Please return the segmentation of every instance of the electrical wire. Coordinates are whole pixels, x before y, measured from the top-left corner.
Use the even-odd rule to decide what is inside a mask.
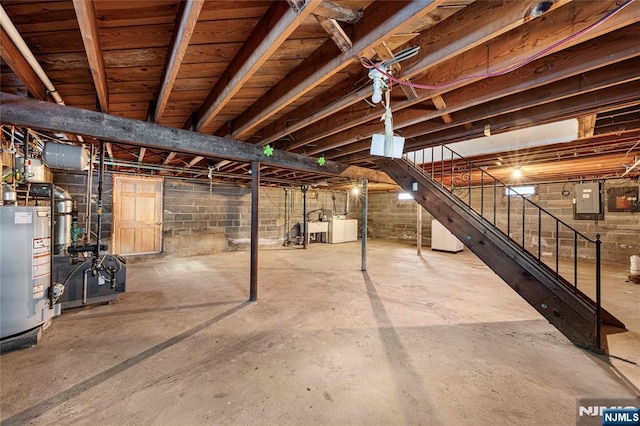
[[[277,208],[279,212],[284,212],[284,210],[272,200],[268,193],[263,189],[262,191],[267,197],[272,204]]]
[[[539,52],[520,62],[510,66],[502,70],[491,73],[486,73],[474,74],[458,78],[445,83],[430,85],[424,85],[401,80],[395,77],[384,70],[382,66],[385,62],[374,63],[371,59],[364,57],[357,57],[362,65],[368,69],[376,69],[390,80],[399,84],[416,88],[429,90],[446,88],[463,81],[501,76],[507,74],[528,64],[545,55],[549,52],[577,38],[601,25],[624,8],[630,4],[634,0],[626,0],[617,7],[603,16],[595,22],[581,30],[555,43]]]

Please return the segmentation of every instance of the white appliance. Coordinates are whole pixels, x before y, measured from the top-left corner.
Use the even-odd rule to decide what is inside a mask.
[[[334,218],[329,224],[328,241],[330,243],[340,243],[344,242],[357,241],[358,227],[358,219],[348,219],[342,220]]]
[[[447,229],[439,222],[433,218],[431,229],[431,249],[435,250],[451,252],[459,252],[463,250],[463,244]]]

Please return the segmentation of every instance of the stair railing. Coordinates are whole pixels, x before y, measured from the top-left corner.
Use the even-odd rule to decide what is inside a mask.
[[[585,277],[580,274],[579,264],[595,261],[596,336],[600,336],[601,318],[601,249],[600,234],[596,234],[595,239],[590,238],[577,230],[547,210],[521,194],[486,171],[486,167],[478,166],[447,147],[441,145],[411,152],[403,155],[405,160],[442,189],[458,199],[463,206],[476,215],[488,226],[500,232],[520,251],[573,290],[574,293],[589,302],[579,290],[578,281],[583,289]],[[573,272],[561,273],[559,258],[573,259]],[[597,349],[600,350],[600,339],[597,339]]]

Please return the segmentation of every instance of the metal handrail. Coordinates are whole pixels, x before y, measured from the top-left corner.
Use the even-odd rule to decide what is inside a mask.
[[[547,210],[516,191],[479,166],[468,160],[450,148],[440,145],[440,166],[436,167],[435,147],[425,148],[418,151],[413,151],[413,162],[408,154],[404,154],[404,159],[428,178],[461,201],[468,209],[476,214],[485,222],[512,242],[516,248],[536,261],[539,267],[544,267],[568,285],[574,289],[575,294],[583,298],[584,295],[578,292],[578,238],[595,245],[596,281],[596,335],[600,337],[601,309],[601,243],[599,233],[594,240],[583,234]],[[573,235],[573,284],[559,273],[560,241],[561,226]],[[548,265],[542,261],[542,220],[546,217],[555,222],[555,271]],[[530,252],[526,246],[526,210],[527,202],[537,210],[537,253]],[[521,243],[511,236],[511,197],[510,193],[522,200],[522,216]],[[506,233],[500,228],[496,219],[497,215],[497,189],[498,185],[507,189],[507,218]],[[484,210],[485,175],[489,177],[492,181],[491,185],[493,189],[493,215],[490,221],[487,217]],[[472,181],[474,168],[480,171],[480,212],[472,206]],[[460,186],[455,183],[456,169],[456,162],[454,156],[465,162],[467,167],[458,166],[458,170],[469,174],[468,184]],[[426,155],[429,148],[431,152],[430,173],[423,165],[428,163]],[[454,194],[455,190],[465,188],[469,193],[462,196]],[[445,155],[450,163],[449,170],[445,170]],[[445,184],[445,171],[450,180],[448,189]],[[600,348],[599,337],[595,347]],[[435,177],[439,175],[440,181]]]

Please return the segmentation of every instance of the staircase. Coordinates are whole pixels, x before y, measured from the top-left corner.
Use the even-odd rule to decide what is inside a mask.
[[[488,173],[447,148],[439,147],[412,153],[403,159],[377,158],[375,163],[403,188],[437,220],[441,223],[532,306],[569,339],[577,345],[601,351],[601,325],[606,324],[624,329],[625,325],[600,306],[600,240],[588,238],[527,198],[519,195],[503,197],[504,191],[512,190]],[[568,258],[573,260],[573,272],[561,274],[559,258]],[[595,268],[595,283],[580,274],[586,264]],[[587,296],[578,286],[579,279],[581,288],[591,285],[596,295],[596,302]],[[595,263],[584,260],[589,257],[595,259]]]

